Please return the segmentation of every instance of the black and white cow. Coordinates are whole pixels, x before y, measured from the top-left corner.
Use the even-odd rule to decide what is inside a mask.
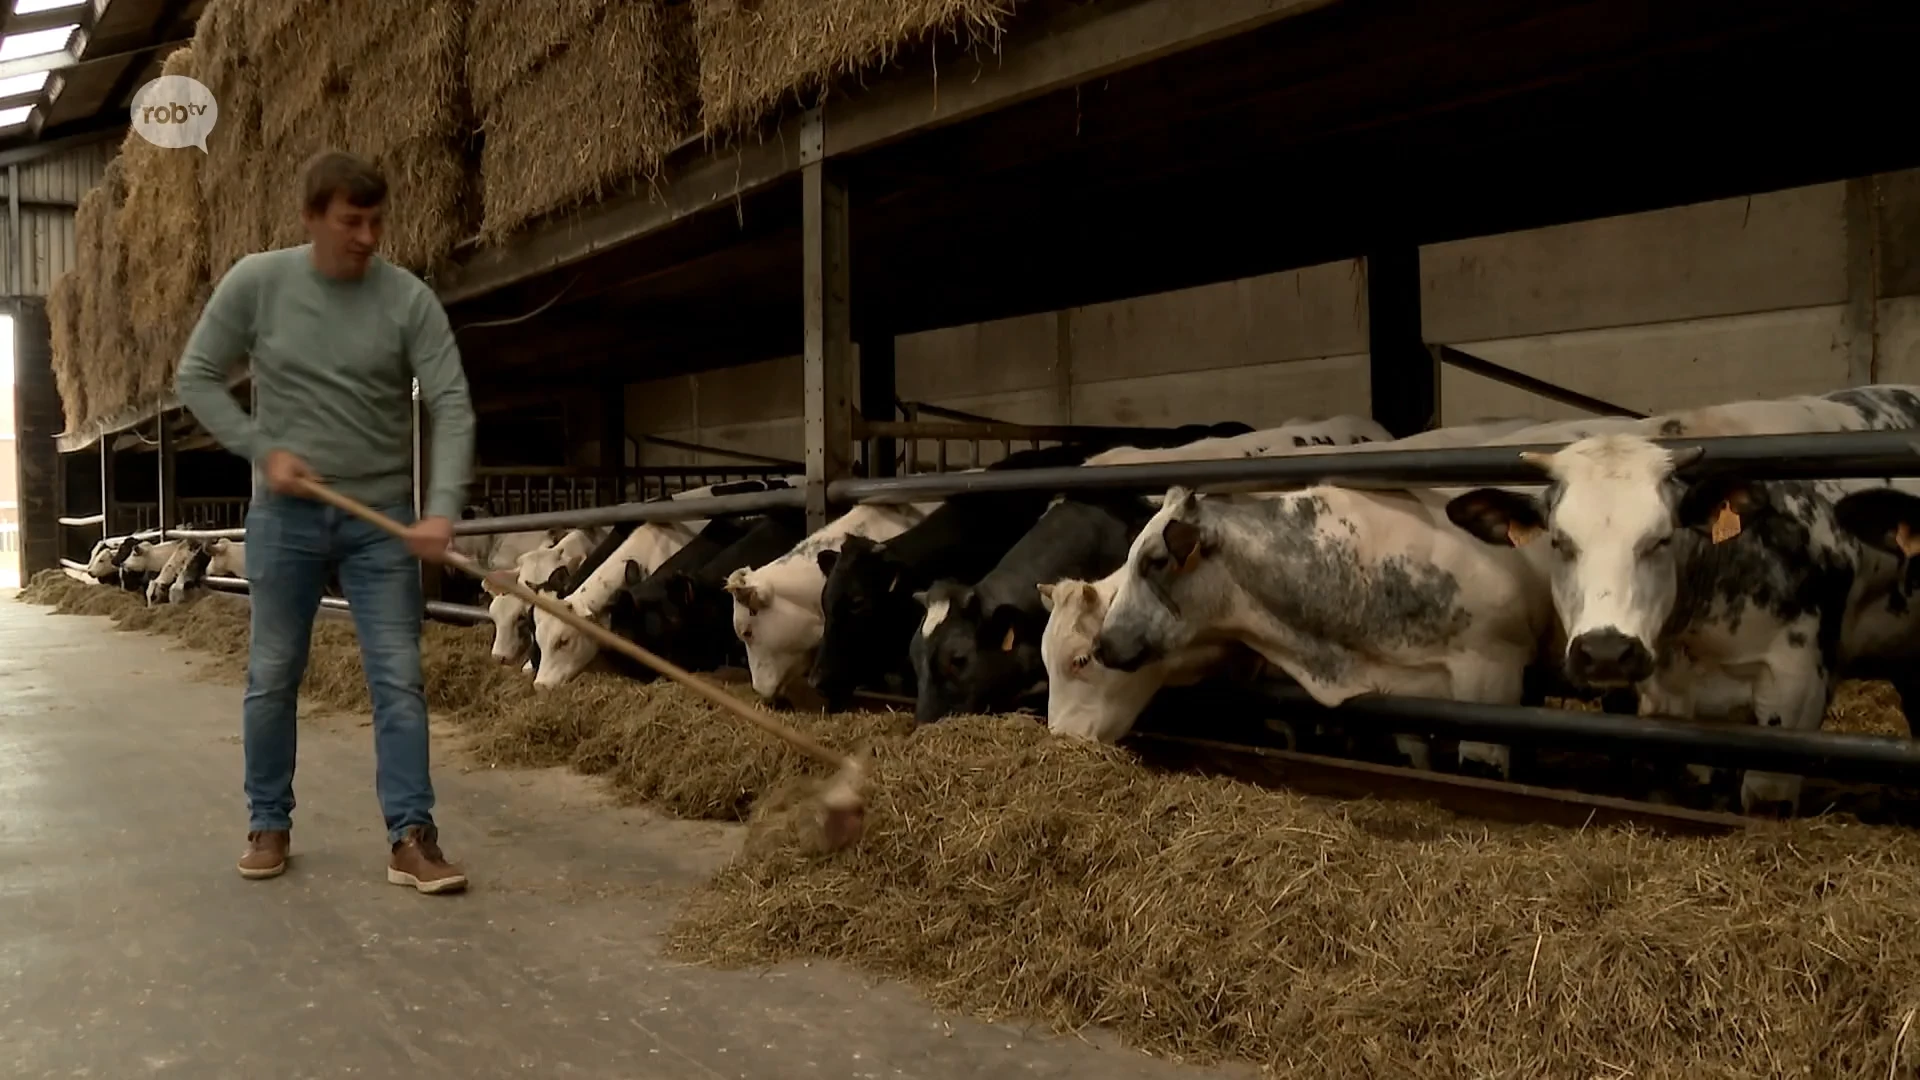
[[[951,497],[919,523],[887,541],[849,535],[838,551],[823,551],[816,557],[826,580],[821,595],[823,628],[808,681],[832,709],[841,709],[859,685],[910,692],[914,684],[908,644],[925,611],[913,596],[943,578],[972,582],[987,574],[1045,512],[1055,493],[1043,491],[961,494]],[[1070,445],[1017,452],[988,467],[989,472],[1082,465],[1094,448]]]
[[[1573,681],[1596,688],[1633,686],[1640,694],[1643,715],[1724,716],[1748,710],[1764,725],[1817,730],[1839,676],[1884,662],[1914,641],[1913,615],[1900,592],[1898,560],[1839,524],[1835,507],[1850,494],[1889,486],[1886,481],[1754,482],[1734,471],[1699,468],[1699,451],[1668,452],[1649,439],[1920,427],[1920,387],[1872,386],[1815,396],[1735,403],[1678,412],[1640,422],[1638,432],[1584,438],[1553,454],[1526,456],[1551,481],[1543,496],[1482,489],[1455,498],[1449,516],[1490,545],[1533,552],[1551,579],[1551,596],[1565,636],[1564,668]],[[1749,771],[1740,784],[1744,810],[1797,807],[1800,778]],[[1902,480],[1891,486],[1912,493],[1920,486]]]
[[[750,518],[715,520],[690,544],[650,576],[631,569],[611,609],[611,628],[617,633],[688,670],[707,671],[745,662],[745,652],[733,629],[733,600],[724,585],[735,570],[766,564],[786,553],[807,536],[805,512],[797,509],[777,509]],[[620,669],[637,677],[651,678],[651,671],[625,664]],[[711,546],[695,549],[711,531],[714,545],[723,545],[716,553]]]
[[[950,715],[1011,710],[1045,679],[1039,648],[1047,614],[1037,586],[1065,578],[1098,578],[1120,564],[1134,535],[1154,510],[1146,499],[1128,495],[1087,495],[1059,499],[983,578],[972,586],[947,578],[914,595],[924,614],[909,640],[909,653],[916,681],[916,719],[928,724]]]

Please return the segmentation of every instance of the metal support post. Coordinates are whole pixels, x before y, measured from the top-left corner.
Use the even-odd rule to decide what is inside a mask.
[[[806,504],[810,529],[824,526],[830,516],[827,494],[829,483],[850,476],[852,455],[850,275],[848,201],[843,179],[824,157],[823,117],[817,108],[807,113],[802,131],[804,286],[804,424],[806,452]]]
[[[115,536],[114,473],[113,432],[103,432],[100,437],[100,469],[102,529],[102,536]]]
[[[608,504],[626,501],[626,459],[625,386],[622,382],[612,381],[601,388],[600,399],[601,408],[599,442],[600,448],[600,466],[610,479],[612,491]]]
[[[167,531],[181,526],[177,511],[178,502],[176,456],[172,425],[166,415],[162,414],[158,419],[158,476],[157,523],[162,539],[166,539]]]
[[[1367,255],[1371,416],[1396,437],[1408,437],[1437,425],[1440,413],[1440,366],[1424,342],[1421,313],[1421,287],[1418,246],[1409,244],[1384,247]]]

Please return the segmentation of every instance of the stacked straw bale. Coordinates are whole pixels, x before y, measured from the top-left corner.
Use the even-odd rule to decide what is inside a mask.
[[[51,365],[58,393],[62,403],[66,431],[77,431],[89,417],[83,372],[79,368],[81,325],[82,281],[78,269],[69,269],[56,276],[48,297],[48,312],[51,329]]]
[[[136,400],[139,383],[132,321],[128,311],[127,251],[121,232],[127,187],[124,162],[118,156],[108,163],[101,182],[82,197],[75,219],[79,322],[73,368],[83,389],[85,422],[120,413]]]
[[[196,149],[168,149],[155,146],[131,131],[120,150],[127,180],[127,197],[122,230],[126,243],[129,312],[133,326],[135,401],[146,402],[163,397],[170,388],[179,357],[208,294],[208,221],[200,180],[203,153]],[[163,74],[196,76],[193,49],[184,47],[166,58]]]
[[[658,177],[667,154],[693,131],[696,120],[695,82],[697,73],[691,16],[684,5],[663,0],[570,0],[531,6],[512,0],[478,0],[468,38],[466,75],[483,135],[480,168],[483,199],[482,234],[493,243],[537,218],[640,187]]]
[[[806,106],[827,93],[838,79],[872,72],[893,60],[898,53],[949,36],[964,49],[997,37],[1012,11],[1014,0],[693,0],[698,41],[700,118],[709,137],[740,134],[790,102]]]
[[[390,191],[383,255],[417,272],[430,271],[472,230],[468,204],[468,144],[472,127],[463,77],[462,53],[471,0],[258,0],[250,4],[215,4],[199,31],[209,87],[220,97],[224,86],[232,91],[237,124],[203,174],[207,204],[230,210],[237,219],[213,230],[211,262],[216,275],[248,251],[298,245],[306,240],[298,218],[298,177],[307,159],[326,149],[344,149],[371,160],[387,173]],[[222,96],[222,128],[227,127],[228,97]]]

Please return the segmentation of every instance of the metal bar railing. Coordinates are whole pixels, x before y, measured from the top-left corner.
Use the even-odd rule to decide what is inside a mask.
[[[775,490],[713,497],[619,504],[603,507],[463,520],[455,523],[453,530],[456,535],[483,535],[554,528],[576,528],[634,522],[689,520],[725,515],[754,513],[783,508],[805,508],[805,494],[801,488],[784,488]]]
[[[487,609],[439,601],[427,601],[424,605],[424,615],[445,621],[476,624],[490,621],[491,616]],[[202,579],[202,583],[209,588],[250,598],[250,585],[245,579],[209,576]],[[329,597],[321,598],[321,606],[330,610],[351,611],[350,603],[344,598]]]
[[[105,518],[104,512],[82,517],[59,517],[56,522],[61,526],[77,528],[95,526],[104,526]]]
[[[1042,490],[1163,491],[1170,487],[1262,483],[1279,487],[1324,483],[1358,486],[1457,486],[1481,484],[1545,484],[1548,478],[1519,458],[1522,451],[1553,452],[1567,444],[1553,443],[1369,452],[1332,452],[1264,458],[1213,459],[1110,466],[1088,466],[840,480],[829,485],[828,496],[835,503],[906,503],[974,493]],[[1920,477],[1920,454],[1913,429],[1651,440],[1670,449],[1703,448],[1702,468],[1737,468],[1755,480]]]

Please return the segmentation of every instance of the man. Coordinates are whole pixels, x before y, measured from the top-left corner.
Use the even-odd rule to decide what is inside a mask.
[[[220,280],[186,346],[177,377],[179,399],[222,445],[255,465],[254,496],[246,519],[251,641],[244,709],[245,790],[250,812],[249,844],[238,865],[243,877],[268,878],[284,872],[290,844],[297,695],[307,663],[312,626],[330,570],[336,567],[354,619],[373,705],[377,792],[389,834],[388,880],[430,894],[464,889],[467,877],[447,862],[437,844],[419,641],[423,604],[418,559],[439,559],[448,548],[470,473],[474,420],[466,380],[445,312],[423,281],[376,255],[388,185],[375,167],[349,154],[328,151],[304,168],[302,216],[310,244],[244,256]],[[416,378],[433,420],[432,476],[423,516],[413,522],[411,383]],[[298,493],[303,479],[325,483],[409,525],[406,543]],[[256,405],[250,418],[225,386],[232,365],[250,354]]]

